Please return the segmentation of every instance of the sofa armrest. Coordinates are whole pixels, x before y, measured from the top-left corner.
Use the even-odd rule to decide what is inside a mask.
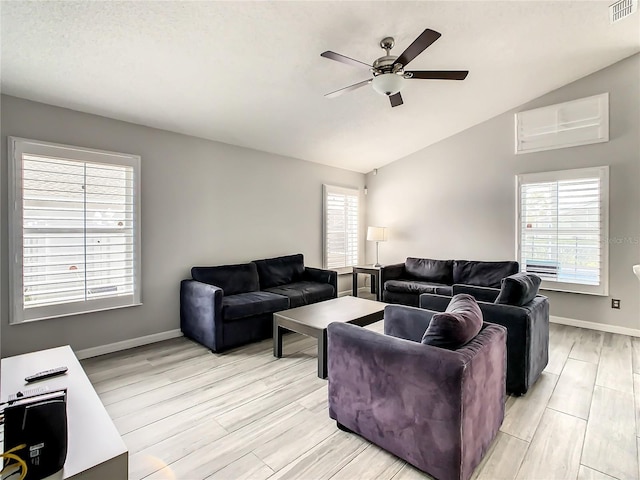
[[[537,296],[528,304],[522,307],[509,305],[483,302],[477,302],[483,314],[484,321],[504,326],[508,330],[507,337],[508,371],[512,372],[508,384],[508,392],[516,394],[524,394],[548,363],[549,333],[549,306],[547,298],[543,296]],[[516,376],[515,372],[520,372]]]
[[[180,290],[180,324],[182,332],[188,337],[196,340],[214,351],[218,351],[222,340],[222,306],[223,290],[218,287],[193,280],[182,280]]]
[[[474,297],[477,301],[481,301],[493,303],[497,298],[500,292],[500,289],[463,284],[453,284],[452,291],[453,295],[460,294],[468,294]]]
[[[518,306],[503,304],[497,304],[489,302],[477,301],[482,311],[484,320],[488,322],[495,323],[507,327],[513,325],[514,322],[525,322],[530,312],[528,308]]]
[[[385,307],[384,314],[384,333],[391,336],[408,340],[420,343],[423,336],[431,321],[432,316],[435,312],[414,307],[395,305],[390,305]]]
[[[305,279],[311,281],[322,283],[327,283],[331,284],[334,288],[335,296],[337,296],[337,271],[316,268],[310,267],[305,267],[304,274],[303,274]]]
[[[395,264],[383,266],[380,269],[380,284],[384,287],[385,282],[389,280],[398,279],[404,277],[406,272],[404,263],[398,263],[400,264]]]
[[[453,297],[442,295],[425,293],[420,295],[419,300],[419,304],[420,308],[429,310],[437,312],[444,312],[452,298]]]

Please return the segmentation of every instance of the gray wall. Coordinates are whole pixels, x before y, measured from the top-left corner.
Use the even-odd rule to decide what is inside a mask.
[[[258,151],[200,139],[6,96],[1,96],[1,168],[0,172],[1,236],[1,274],[2,355],[6,356],[66,344],[76,349],[83,349],[179,328],[179,280],[188,277],[190,266],[224,264],[299,252],[304,253],[307,266],[322,266],[322,183],[361,188],[365,182],[362,174]],[[8,324],[7,217],[7,135],[142,155],[142,286],[143,306],[16,325]],[[349,289],[350,276],[341,277],[339,290]]]
[[[407,256],[495,260],[515,258],[515,174],[610,165],[610,297],[621,299],[621,310],[611,310],[609,298],[565,293],[549,292],[552,315],[638,329],[640,325],[640,284],[631,269],[640,260],[640,56],[636,54],[607,68],[550,93],[512,111],[507,112],[378,170],[378,175],[367,175],[367,224],[391,227],[390,240],[380,245],[381,263],[402,262]],[[514,112],[603,93],[610,92],[610,142],[521,155],[514,155]],[[367,245],[367,256],[371,262],[374,250]]]

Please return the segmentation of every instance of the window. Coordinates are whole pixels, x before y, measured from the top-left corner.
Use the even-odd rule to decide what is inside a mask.
[[[324,268],[347,272],[347,268],[358,264],[359,238],[359,190],[324,185],[323,189],[324,203]]]
[[[140,213],[139,193],[140,157],[9,137],[10,190],[10,227],[11,323],[16,323],[140,304]]]
[[[543,279],[542,289],[601,295],[608,295],[608,179],[609,171],[608,167],[591,168],[523,175],[517,176],[518,202],[517,232],[518,236],[518,254],[521,270],[537,274]]]
[[[609,125],[608,114],[609,110],[608,93],[602,94],[563,103],[521,112],[515,114],[516,130],[516,154],[548,150],[609,141]]]

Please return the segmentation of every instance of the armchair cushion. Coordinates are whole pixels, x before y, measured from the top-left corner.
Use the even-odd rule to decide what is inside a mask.
[[[453,260],[437,260],[420,258],[408,257],[405,262],[405,272],[411,277],[428,282],[444,285],[451,285],[453,282]]]
[[[428,293],[435,293],[437,287],[446,287],[447,285],[442,283],[438,283],[416,280],[388,280],[384,286],[385,290],[398,293],[411,293],[415,294]]]
[[[288,307],[293,308],[330,299],[336,297],[334,288],[331,284],[325,283],[320,283],[308,281],[301,281],[266,289],[265,291],[284,296],[288,298],[290,303]]]
[[[455,260],[453,264],[453,284],[466,284],[497,288],[500,288],[501,280],[510,275],[517,273],[519,269],[519,264],[515,261],[489,262],[480,261]]]
[[[191,274],[193,279],[200,282],[219,287],[224,291],[224,295],[234,295],[240,293],[250,292],[259,290],[258,273],[255,264],[251,263],[242,264],[206,267],[192,267]]]
[[[257,291],[222,297],[222,317],[223,321],[229,321],[267,313],[271,313],[282,310],[286,310],[289,306],[289,300],[287,297],[264,291]]]
[[[452,350],[456,350],[469,342],[479,333],[483,323],[483,316],[479,306],[472,296],[464,294],[460,294],[453,297],[446,309],[444,313],[437,313],[432,316],[431,321],[422,338],[422,343],[424,344]]]
[[[291,255],[273,258],[258,260],[253,261],[257,268],[261,289],[265,290],[269,288],[292,283],[298,281],[302,278],[304,270],[304,260],[302,254]]]
[[[510,276],[503,279],[500,293],[495,301],[498,304],[505,304],[517,306],[523,306],[531,302],[537,295],[541,281],[540,277],[531,273],[522,272]]]

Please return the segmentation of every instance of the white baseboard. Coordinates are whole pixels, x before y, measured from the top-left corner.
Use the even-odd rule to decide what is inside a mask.
[[[168,331],[144,336],[104,345],[76,351],[75,353],[78,359],[85,359],[132,348],[182,336],[180,328]],[[556,316],[550,316],[550,322],[565,325],[630,336],[640,337],[640,329],[635,329],[624,327],[586,321]],[[339,293],[338,296],[352,295],[352,290],[347,290]],[[358,290],[369,290],[362,287]]]
[[[338,297],[347,296],[351,296],[352,294],[352,290],[350,287],[350,289],[338,292]],[[370,287],[366,286],[364,287],[359,287],[358,290],[359,294],[361,292],[369,293],[370,291]]]
[[[78,359],[84,359],[128,349],[161,341],[179,337],[183,335],[180,329],[177,329],[144,336],[104,345],[76,351],[75,354]]]
[[[640,337],[640,330],[626,327],[586,321],[581,320],[555,316],[550,316],[550,322],[553,323],[577,327],[611,333],[626,335],[636,337]]]

